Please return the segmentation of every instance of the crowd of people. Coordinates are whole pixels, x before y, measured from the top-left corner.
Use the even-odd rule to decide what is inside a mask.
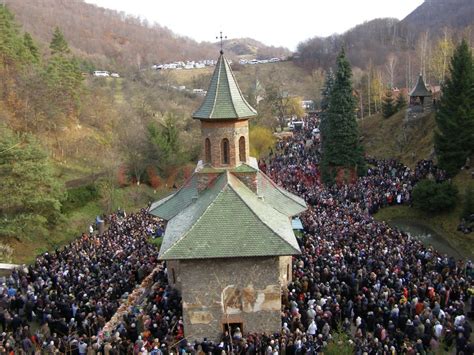
[[[374,219],[371,214],[388,205],[411,203],[411,191],[418,180],[429,177],[442,182],[447,176],[430,161],[420,161],[413,170],[393,160],[368,159],[368,173],[353,184],[328,187],[321,184],[318,167],[320,155],[318,140],[314,133],[318,119],[308,119],[303,130],[289,139],[280,141],[266,162],[259,165],[274,181],[307,201],[309,209],[300,216],[305,229],[299,241],[302,253],[293,260],[293,279],[282,299],[282,329],[277,334],[243,334],[238,330],[223,334],[221,342],[206,341],[189,343],[184,336],[180,295],[168,285],[166,265],[158,262],[158,249],[147,240],[152,236],[161,236],[164,230],[161,221],[149,215],[145,209],[128,216],[121,211],[108,217],[108,229],[101,234],[90,231],[60,250],[39,256],[33,265],[13,271],[0,286],[0,354],[58,353],[85,354],[168,354],[172,348],[182,353],[213,354],[229,353],[252,354],[312,354],[322,352],[332,343],[341,348],[349,347],[357,354],[427,354],[451,348],[459,354],[473,354],[474,346],[470,340],[472,329],[466,315],[466,308],[474,306],[473,266],[471,262],[443,255],[402,232]],[[127,312],[111,334],[102,334],[101,330],[130,292],[153,271],[153,285],[142,301]]]
[[[35,262],[24,269],[14,269],[10,276],[5,278],[0,286],[0,324],[2,331],[0,338],[0,354],[62,353],[85,354],[89,348],[99,348],[97,335],[106,322],[115,312],[121,300],[157,266],[158,249],[148,241],[148,235],[158,228],[161,222],[149,215],[145,208],[140,211],[127,217],[121,213],[109,216],[109,228],[100,235],[96,233],[84,234],[60,250],[40,255]]]
[[[304,198],[310,206],[301,217],[305,228],[300,244],[303,253],[294,260],[293,281],[289,286],[289,294],[283,298],[282,333],[269,336],[252,335],[247,338],[234,339],[234,346],[240,349],[256,349],[262,353],[304,354],[322,351],[336,332],[341,332],[340,339],[345,339],[357,354],[425,354],[452,349],[459,354],[473,354],[474,346],[470,339],[472,328],[465,315],[465,309],[473,299],[472,263],[441,254],[402,232],[370,216],[382,207],[411,202],[411,191],[418,180],[430,177],[440,182],[447,178],[431,161],[420,161],[413,170],[393,160],[368,159],[368,176],[359,178],[355,184],[329,187],[320,184],[318,169],[319,152],[312,143],[311,123],[307,129],[278,144],[269,161],[264,166],[268,174],[280,185]]]

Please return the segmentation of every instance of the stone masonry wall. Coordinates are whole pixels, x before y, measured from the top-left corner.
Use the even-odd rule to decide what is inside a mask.
[[[211,340],[219,341],[226,323],[242,323],[244,333],[259,332],[275,332],[280,330],[281,324],[280,314],[281,306],[280,257],[262,257],[260,258],[238,258],[195,260],[181,260],[179,279],[181,283],[183,306],[184,330],[188,341],[201,340],[205,337]]]
[[[234,167],[240,163],[239,154],[239,140],[242,136],[245,138],[246,162],[248,162],[249,156],[249,147],[248,124],[248,120],[241,120],[237,121],[221,121],[217,122],[213,121],[202,121],[201,124],[202,150],[201,158],[205,163],[205,142],[206,138],[209,138],[211,145],[211,165],[214,167]],[[222,164],[222,141],[225,137],[229,140],[229,164]]]

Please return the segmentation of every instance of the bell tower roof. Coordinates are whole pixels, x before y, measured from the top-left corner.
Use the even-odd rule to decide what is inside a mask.
[[[256,109],[252,108],[243,96],[241,91],[237,83],[228,61],[221,50],[221,53],[212,76],[208,90],[203,102],[198,110],[193,114],[193,118],[203,120],[234,120],[247,119],[257,115]]]
[[[427,88],[424,81],[422,74],[420,74],[416,85],[411,91],[408,96],[417,97],[427,97],[432,96],[430,91]]]

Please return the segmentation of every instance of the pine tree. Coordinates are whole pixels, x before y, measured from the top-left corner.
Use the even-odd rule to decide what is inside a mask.
[[[33,136],[16,134],[7,128],[0,126],[0,181],[0,198],[2,202],[0,206],[0,237],[13,237],[21,239],[48,234],[48,226],[57,222],[60,216],[61,201],[64,197],[63,189],[55,177],[54,172],[45,152]]]
[[[396,113],[396,105],[394,101],[393,94],[391,89],[388,89],[385,93],[382,103],[382,112],[384,117],[386,118],[390,117],[394,114]]]
[[[450,75],[446,78],[445,83],[442,88],[442,96],[439,103],[439,110],[436,116],[437,129],[435,133],[435,149],[438,159],[439,166],[447,171],[450,176],[455,175],[458,170],[462,167],[466,160],[474,151],[474,74],[472,53],[466,41],[464,39],[456,49],[450,63]]]
[[[57,116],[62,113],[65,117],[78,110],[81,93],[83,86],[83,77],[80,70],[78,62],[73,58],[69,58],[59,55],[52,57],[47,65],[43,74],[43,78],[48,97],[54,101],[55,105],[50,105],[48,114],[51,117]]]
[[[404,94],[400,91],[397,97],[396,102],[396,110],[399,111],[405,108],[407,104],[407,102]]]
[[[0,4],[0,63],[1,69],[13,67],[20,67],[30,62],[31,58],[25,45],[17,24],[15,23],[13,14],[8,9],[6,6]]]
[[[322,91],[321,108],[321,113],[320,115],[321,119],[319,127],[320,129],[321,151],[324,151],[324,147],[325,141],[328,137],[329,133],[328,130],[327,117],[327,113],[329,106],[329,102],[332,89],[334,85],[334,74],[331,67],[326,74],[325,86]]]
[[[59,27],[56,27],[54,31],[52,41],[51,39],[50,47],[52,54],[66,54],[70,52],[68,45]]]
[[[350,65],[345,56],[344,50],[342,50],[337,59],[337,69],[334,82],[329,99],[329,105],[327,109],[327,130],[328,134],[325,142],[322,157],[321,167],[323,180],[327,183],[331,183],[338,174],[345,173],[344,181],[348,180],[347,173],[351,174],[355,172],[361,174],[365,173],[365,163],[363,155],[363,151],[359,141],[358,129],[356,119],[356,101],[353,95],[353,92],[351,79],[352,73]]]
[[[34,62],[39,62],[40,56],[38,48],[34,42],[31,36],[28,32],[25,32],[23,37],[23,41],[25,46],[28,50]]]
[[[55,105],[48,107],[47,114],[51,117],[64,119],[78,112],[80,103],[80,95],[83,88],[83,78],[80,67],[79,61],[75,58],[68,55],[70,52],[68,45],[60,29],[57,26],[54,31],[52,40],[50,44],[50,48],[53,54],[48,63],[43,74],[44,81],[46,84],[48,98],[54,98]],[[59,122],[51,121],[53,128],[57,127]]]

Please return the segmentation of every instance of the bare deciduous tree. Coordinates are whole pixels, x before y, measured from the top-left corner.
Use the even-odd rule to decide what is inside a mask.
[[[387,73],[389,77],[389,83],[391,90],[394,86],[394,83],[395,71],[398,60],[397,56],[393,53],[391,53],[387,58],[387,62],[385,66],[386,68]]]

